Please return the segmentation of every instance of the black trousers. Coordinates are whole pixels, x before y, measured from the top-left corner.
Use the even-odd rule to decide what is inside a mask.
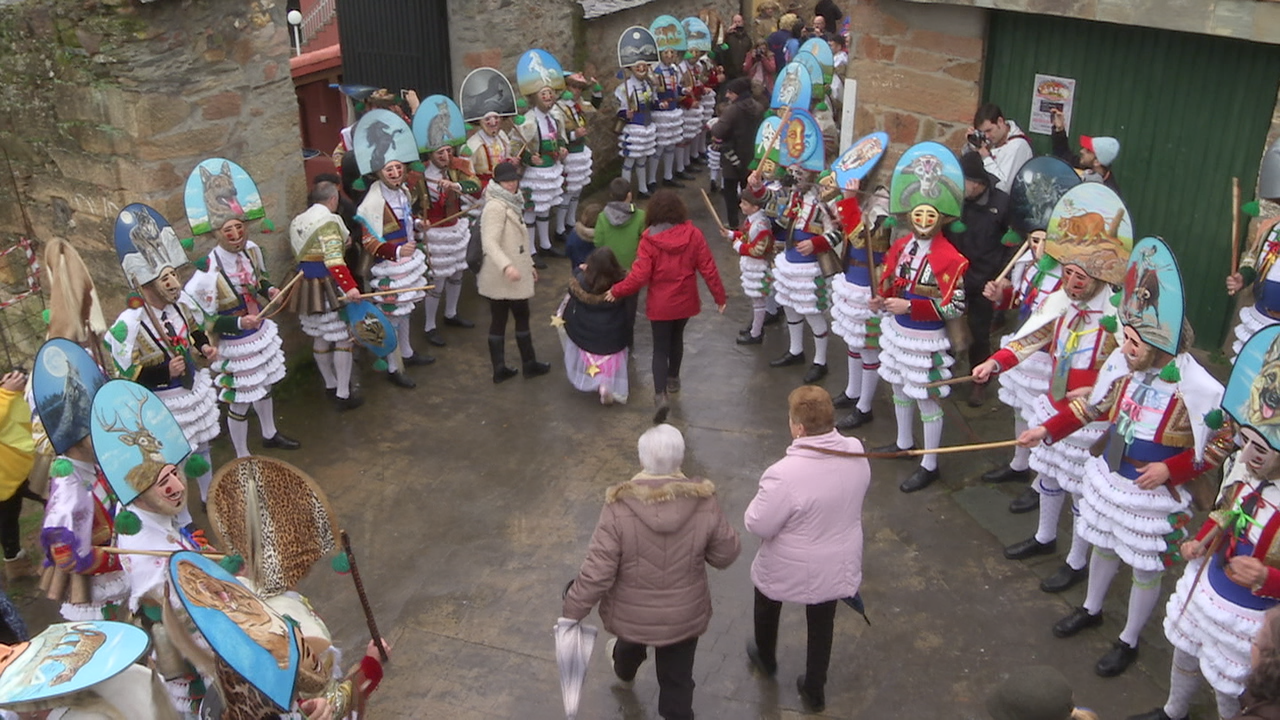
[[[4,558],[9,559],[15,558],[21,550],[19,520],[24,497],[30,493],[27,481],[23,481],[12,496],[4,501],[0,501],[0,545],[3,549]]]
[[[739,206],[741,188],[746,182],[745,178],[724,177],[723,181],[722,196],[725,206],[725,221],[730,229],[737,229],[741,221],[741,214]]]
[[[823,700],[833,640],[834,621],[838,600],[806,606],[807,636],[805,691],[812,698]],[[757,587],[755,591],[754,614],[754,631],[756,644],[762,661],[767,667],[777,667],[776,652],[780,613],[783,603],[766,597]]]
[[[665,720],[692,720],[694,716],[692,709],[693,693],[695,686],[692,673],[698,638],[697,636],[671,645],[655,648],[655,668],[660,691],[658,713]],[[612,658],[616,675],[621,679],[627,681],[633,680],[640,665],[647,657],[647,646],[618,638]]]
[[[982,285],[966,286],[966,306],[965,311],[972,338],[968,353],[971,369],[989,358],[992,352],[991,343],[991,327],[994,314],[994,304],[981,294]]]
[[[491,321],[489,335],[505,336],[508,312],[515,320],[515,333],[527,333],[530,329],[530,311],[528,299],[512,300],[506,300],[490,299]]]
[[[683,336],[688,318],[669,321],[651,321],[653,340],[653,350],[652,369],[654,381],[655,395],[666,392],[668,378],[679,377],[683,355]]]

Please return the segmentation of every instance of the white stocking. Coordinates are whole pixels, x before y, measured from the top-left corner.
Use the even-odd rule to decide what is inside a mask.
[[[775,315],[779,310],[780,306],[776,298],[776,294],[771,290],[766,300],[766,310],[768,314]]]
[[[1191,702],[1200,687],[1200,663],[1197,657],[1175,647],[1170,672],[1170,688],[1167,701],[1163,708],[1165,713],[1174,720],[1178,720],[1188,717]],[[1224,715],[1223,718],[1231,718],[1235,715]]]
[[[1034,539],[1043,544],[1056,540],[1059,517],[1066,498],[1066,493],[1054,479],[1041,474],[1034,485],[1040,496],[1038,526]]]
[[[445,309],[444,316],[447,318],[456,318],[458,310],[458,305],[462,288],[462,282],[464,270],[460,269],[445,281]]]
[[[649,192],[650,181],[647,166],[654,161],[652,158],[640,159],[636,164],[636,180],[639,193],[644,194]]]
[[[803,341],[803,333],[804,319],[797,311],[789,307],[784,307],[785,316],[787,325],[789,342],[789,348],[788,352],[793,355],[802,355],[804,350]]]
[[[1100,613],[1109,587],[1119,569],[1121,562],[1118,556],[1111,552],[1095,547],[1090,560],[1090,570],[1084,607],[1091,615]]]
[[[568,216],[568,204],[562,204],[555,207],[553,211],[553,215],[552,219],[557,236],[566,232],[566,223]]]
[[[1074,570],[1081,570],[1087,565],[1087,554],[1090,547],[1089,543],[1080,536],[1079,529],[1081,523],[1079,510],[1080,496],[1073,494],[1071,498],[1072,526],[1072,544],[1065,563]]]
[[[248,430],[247,414],[250,407],[249,403],[232,403],[228,406],[227,419],[227,427],[237,459],[250,455],[247,442]]]
[[[258,417],[263,439],[269,439],[274,437],[277,433],[273,412],[274,408],[274,401],[270,394],[259,400],[253,402],[254,410]]]
[[[575,226],[577,219],[580,198],[580,194],[575,194],[569,200],[567,204],[563,223],[562,232],[566,232]]]
[[[655,154],[648,159],[647,166],[648,185],[656,187],[661,163],[665,155],[665,150],[659,148]]]
[[[538,216],[536,219],[536,224],[539,248],[545,250],[550,249],[551,245],[549,235],[549,216]]]
[[[211,461],[210,451],[208,443],[203,443],[195,451],[195,453],[202,456],[206,462],[207,469],[205,473],[196,478],[200,492],[201,500],[207,502],[208,492],[211,485],[213,473]],[[187,523],[181,523],[183,526]]]
[[[333,389],[336,385],[336,381],[334,369],[334,358],[331,343],[321,338],[313,338],[313,357],[324,381],[325,389]]]
[[[914,419],[916,402],[905,394],[904,386],[896,384],[893,387],[893,400],[897,425],[897,433],[896,444],[899,449],[906,449],[914,446]]]
[[[844,392],[845,397],[856,400],[860,398],[862,384],[863,362],[861,354],[850,348],[847,352],[847,360],[848,376]]]
[[[1020,472],[1028,469],[1031,449],[1027,447],[1017,446],[1014,451],[1013,458],[1010,463],[1010,468]],[[1028,424],[1021,414],[1015,410],[1014,427],[1015,428],[1014,437],[1019,437],[1024,431],[1028,429]]]
[[[352,351],[352,342],[344,341],[337,344],[333,352],[333,363],[335,368],[336,382],[336,395],[340,398],[348,398],[350,394],[350,384],[353,364]]]
[[[427,291],[422,303],[424,310],[424,331],[431,332],[437,328],[437,317],[442,294],[441,282],[435,282],[437,286]]]
[[[943,424],[943,410],[936,400],[918,400],[924,434],[924,449],[928,450],[940,447]],[[937,454],[927,454],[922,456],[921,467],[931,471],[937,469]]]
[[[862,385],[857,408],[864,413],[870,412],[872,404],[880,378],[878,371],[880,365],[879,361],[880,351],[864,347],[861,352],[863,362],[862,371]]]
[[[827,354],[829,335],[829,325],[824,315],[820,313],[805,314],[805,319],[808,323],[814,335],[815,349],[813,361],[816,365],[827,365]]]
[[[673,168],[675,161],[676,148],[672,146],[664,150],[662,159],[663,161],[663,179],[666,181],[672,181],[674,177],[673,172]]]
[[[1125,628],[1120,635],[1120,639],[1131,647],[1137,647],[1139,643],[1139,636],[1159,600],[1162,571],[1147,571],[1134,569],[1132,585]]]
[[[1215,697],[1219,714],[1221,720],[1226,720],[1237,717],[1241,714],[1242,705],[1239,697],[1225,694],[1220,691],[1215,691]]]
[[[387,359],[389,372],[396,372],[405,368],[400,358],[407,358],[413,355],[409,333],[409,314],[398,316],[389,319],[395,328],[397,339],[397,352],[393,352]]]
[[[751,337],[758,337],[762,334],[765,318],[765,299],[761,297],[759,298],[752,298],[752,322],[750,332]]]

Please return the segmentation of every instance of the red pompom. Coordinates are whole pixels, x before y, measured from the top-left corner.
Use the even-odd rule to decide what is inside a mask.
[[[128,309],[136,309],[142,307],[144,303],[142,297],[136,294],[130,294],[127,298],[126,302]]]
[[[360,670],[365,679],[362,689],[366,695],[373,693],[379,685],[383,677],[383,667],[381,663],[377,658],[366,656],[361,659]]]

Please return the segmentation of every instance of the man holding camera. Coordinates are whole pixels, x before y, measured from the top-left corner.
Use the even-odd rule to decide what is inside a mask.
[[[968,136],[969,147],[965,152],[975,152],[982,157],[985,170],[996,178],[996,188],[1005,194],[1009,192],[1016,172],[1024,163],[1032,158],[1033,150],[1029,140],[1015,122],[1005,118],[1000,107],[992,103],[987,103],[978,108]]]

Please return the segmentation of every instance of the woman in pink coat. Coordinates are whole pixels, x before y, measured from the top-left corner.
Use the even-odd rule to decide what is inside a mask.
[[[754,640],[746,648],[754,668],[769,676],[775,675],[778,622],[783,601],[805,604],[808,629],[806,672],[795,681],[802,701],[808,710],[819,713],[825,706],[824,689],[831,652],[834,617],[839,599],[855,595],[860,588],[863,541],[861,510],[871,477],[867,459],[845,455],[864,452],[860,440],[842,436],[834,428],[834,408],[828,392],[816,386],[802,386],[789,395],[789,422],[793,440],[784,457],[763,472],[757,493],[745,513],[745,528],[763,540],[750,570],[755,589]]]

